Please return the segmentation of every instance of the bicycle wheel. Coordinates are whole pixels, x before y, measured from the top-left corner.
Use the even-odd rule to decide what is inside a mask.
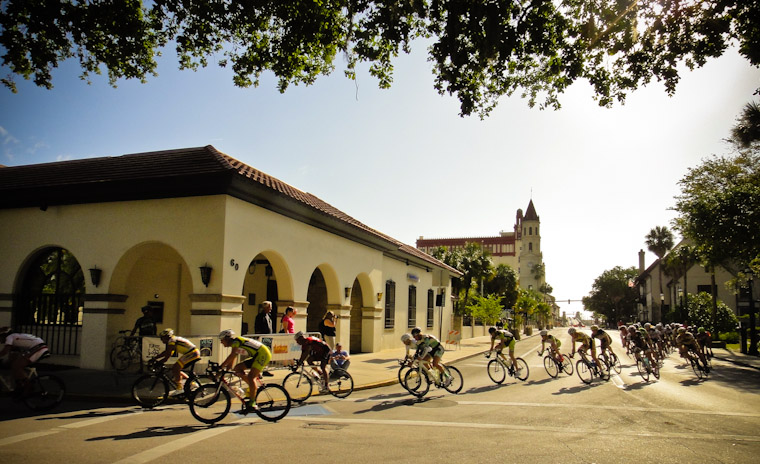
[[[256,399],[257,408],[255,411],[258,416],[264,420],[272,422],[278,421],[287,415],[291,407],[291,398],[284,388],[275,384],[266,384],[257,388]]]
[[[558,377],[559,369],[553,358],[549,355],[544,357],[544,366],[546,371],[550,377],[554,378]]]
[[[218,384],[204,384],[192,393],[189,403],[191,414],[198,420],[207,424],[213,424],[223,419],[229,412],[231,405],[231,400],[229,392],[222,385]]]
[[[61,403],[65,394],[65,385],[61,379],[52,375],[37,375],[30,380],[29,390],[23,396],[23,401],[28,408],[35,411],[46,411],[54,408]]]
[[[404,381],[405,376],[408,371],[409,371],[410,367],[406,366],[401,366],[399,369],[397,374],[399,383],[403,388],[408,390],[408,389]]]
[[[652,367],[651,372],[652,370],[652,375],[657,379],[659,380],[660,378],[660,370],[659,363],[655,363]]]
[[[645,363],[642,359],[637,359],[637,368],[639,372],[639,373],[643,380],[648,382],[649,378],[649,371]]]
[[[529,374],[529,368],[527,362],[522,359],[523,358],[516,358],[516,363],[514,367],[514,374],[517,379],[524,381],[528,378]]]
[[[597,364],[596,362],[597,370],[598,374],[600,378],[606,381],[610,380],[611,377],[609,365],[603,361],[600,360]]]
[[[152,408],[157,406],[164,402],[168,396],[169,392],[169,384],[167,380],[161,376],[157,376],[154,374],[147,374],[138,378],[134,383],[132,387],[132,396],[139,405],[146,408]]]
[[[115,347],[111,350],[110,357],[110,361],[113,368],[118,372],[124,371],[129,367],[132,362],[132,351],[125,345],[120,345]]]
[[[463,387],[463,377],[460,371],[456,368],[452,366],[446,366],[445,370],[450,376],[450,380],[448,384],[443,387],[449,392],[455,394],[459,393]]]
[[[571,360],[568,355],[562,355],[562,369],[567,375],[572,376],[572,375],[574,371],[573,364]]]
[[[408,391],[413,395],[419,398],[423,397],[429,390],[431,381],[427,373],[423,369],[420,375],[420,370],[409,370],[405,377],[405,383],[408,387]]]
[[[498,384],[503,383],[506,377],[506,370],[502,364],[497,360],[494,359],[488,362],[487,369],[488,374],[492,381]]]
[[[691,366],[697,378],[701,380],[703,377],[702,369],[701,368],[698,361],[692,358],[693,359],[690,359]]]
[[[329,374],[328,391],[334,396],[338,398],[344,398],[350,395],[353,390],[354,384],[352,376],[346,371],[342,369],[337,369]]]
[[[613,353],[611,353],[611,369],[615,371],[619,375],[622,371],[622,366],[620,361],[618,357]]]
[[[282,385],[289,395],[291,400],[299,403],[305,401],[311,396],[313,387],[312,381],[307,375],[303,375],[299,372],[294,372],[287,375],[283,381],[283,385]]]
[[[593,378],[593,373],[592,369],[586,362],[582,360],[578,360],[576,364],[576,370],[578,375],[582,382],[586,384],[590,384]]]

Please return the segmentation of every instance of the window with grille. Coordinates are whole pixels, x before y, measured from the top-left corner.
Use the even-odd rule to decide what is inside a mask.
[[[391,280],[386,281],[385,294],[385,328],[393,328],[395,324],[395,282]]]
[[[416,326],[416,287],[410,284],[408,292],[408,327],[412,328]]]
[[[427,293],[427,327],[431,329],[434,325],[434,292],[431,288]]]

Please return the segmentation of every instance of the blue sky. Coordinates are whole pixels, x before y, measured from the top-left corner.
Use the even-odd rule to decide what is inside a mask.
[[[80,80],[75,62],[67,62],[54,72],[54,90],[38,89],[31,82],[20,81],[18,95],[0,88],[0,164],[10,166],[187,147],[210,145],[301,190],[310,192],[368,225],[413,246],[418,237],[488,236],[512,230],[517,208],[525,209],[532,198],[542,222],[542,246],[548,281],[558,299],[578,299],[588,294],[595,277],[615,266],[636,266],[646,233],[656,225],[669,225],[679,180],[704,158],[730,151],[723,140],[760,82],[760,70],[753,68],[733,50],[693,72],[685,70],[674,98],[668,97],[660,84],[654,83],[631,94],[624,106],[598,108],[586,83],[575,83],[561,99],[563,107],[560,111],[531,109],[517,96],[503,99],[488,119],[458,117],[458,100],[437,94],[422,45],[396,60],[393,89],[381,91],[369,73],[361,72],[357,83],[344,78],[339,57],[336,72],[310,86],[292,86],[281,95],[271,74],[263,76],[259,88],[239,89],[232,85],[230,71],[213,66],[197,71],[179,71],[170,52],[160,61],[159,74],[146,84],[122,80],[114,90],[103,76],[93,76],[91,86]],[[574,313],[580,304],[563,305],[562,310]],[[648,252],[647,266],[656,258]]]

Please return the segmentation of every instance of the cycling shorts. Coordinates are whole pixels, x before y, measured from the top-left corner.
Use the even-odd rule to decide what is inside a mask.
[[[589,344],[584,343],[579,347],[578,351],[590,349],[593,356],[596,356],[597,352],[596,349],[596,345],[594,341],[592,340],[589,346]]]
[[[603,351],[607,349],[611,344],[611,340],[609,336],[607,336],[600,339],[601,345],[601,350]]]
[[[177,362],[181,369],[188,365],[190,363],[196,361],[200,359],[200,353],[197,348],[187,352],[178,359]]]
[[[515,338],[512,338],[510,342],[506,345],[504,340],[501,340],[499,345],[497,348],[498,351],[501,351],[503,348],[508,347],[510,353],[514,353],[515,343]]]
[[[242,362],[247,368],[251,369],[255,369],[262,372],[271,360],[272,356],[271,352],[267,346],[263,345],[257,350],[256,355],[246,359]]]

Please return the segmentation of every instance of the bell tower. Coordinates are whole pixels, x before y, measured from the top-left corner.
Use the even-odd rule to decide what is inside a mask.
[[[521,287],[526,288],[532,288],[537,291],[545,282],[545,276],[543,272],[536,273],[534,270],[535,267],[543,264],[541,249],[540,219],[536,212],[532,199],[531,199],[521,222],[521,228],[520,232],[521,236],[520,265],[520,275]]]

